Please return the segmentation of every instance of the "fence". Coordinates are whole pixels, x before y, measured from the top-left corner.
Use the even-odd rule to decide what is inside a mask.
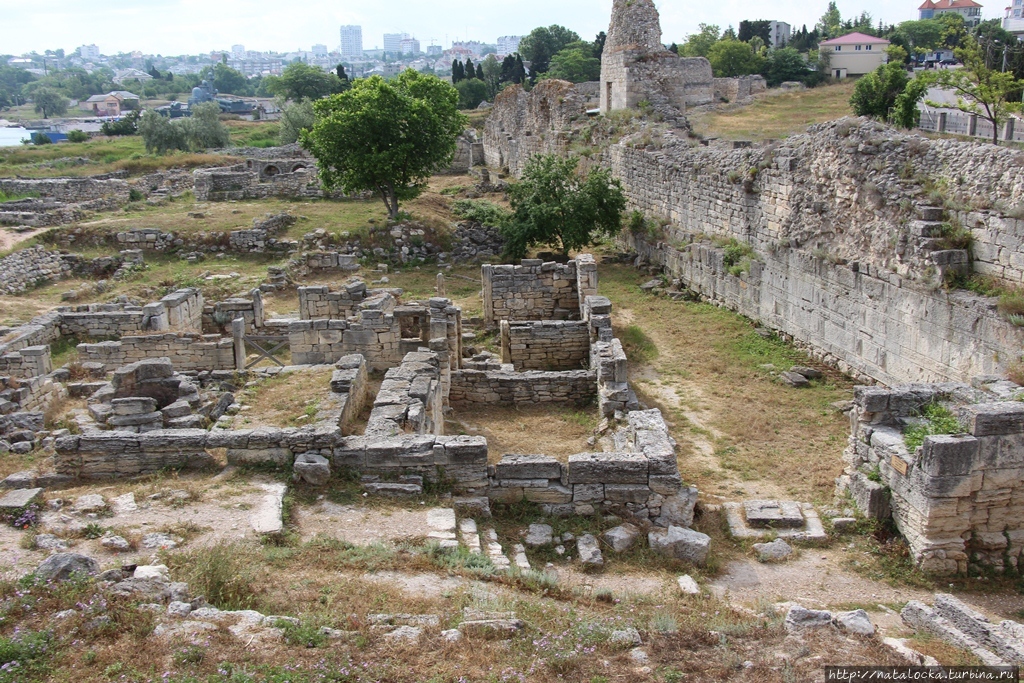
[[[931,132],[961,135],[971,137],[977,137],[991,140],[993,136],[993,126],[991,122],[977,115],[950,109],[942,109],[922,106],[919,130]],[[1003,125],[999,135],[1000,140],[1024,142],[1024,121],[1017,123],[1018,119],[1010,117]]]

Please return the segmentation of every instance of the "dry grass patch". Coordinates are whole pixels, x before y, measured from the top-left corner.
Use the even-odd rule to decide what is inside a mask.
[[[561,406],[531,405],[516,407],[512,406],[460,407],[455,409],[447,421],[447,432],[451,434],[465,434],[487,437],[490,462],[497,462],[504,454],[542,454],[552,456],[564,462],[569,455],[594,450],[587,443],[587,439],[593,436],[597,421],[597,413],[595,408],[575,409]]]
[[[327,396],[333,368],[327,367],[308,371],[284,373],[272,378],[261,381],[259,386],[243,391],[243,405],[251,406],[251,410],[239,414],[240,421],[245,428],[260,426],[285,427],[302,426],[313,422],[320,405],[321,399]]]
[[[716,111],[692,115],[690,119],[698,133],[707,137],[717,137],[754,140],[777,139],[804,132],[808,126],[853,115],[849,101],[855,86],[855,81],[850,79],[836,85],[829,85],[792,93],[781,93],[774,91],[758,97],[753,104],[728,111]]]
[[[852,383],[833,372],[807,389],[793,389],[777,383],[761,365],[772,364],[779,370],[812,363],[806,356],[783,342],[758,336],[749,320],[711,305],[673,301],[644,294],[637,287],[646,277],[626,266],[604,265],[601,271],[601,292],[613,300],[613,316],[617,325],[635,325],[658,351],[646,367],[656,373],[649,383],[637,385],[640,394],[650,404],[662,408],[680,445],[680,469],[685,477],[707,491],[734,497],[744,481],[767,480],[781,493],[817,503],[831,498],[835,478],[843,468],[841,454],[849,430],[847,419],[829,407],[831,402],[850,398]],[[689,457],[694,451],[686,445],[698,436],[708,440],[714,452],[710,459]],[[706,418],[706,430],[695,429],[686,412],[696,411]],[[643,366],[633,363],[632,378],[646,373]]]

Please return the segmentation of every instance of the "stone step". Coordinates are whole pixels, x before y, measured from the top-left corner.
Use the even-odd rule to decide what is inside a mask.
[[[279,534],[283,531],[283,521],[282,516],[284,496],[287,490],[287,485],[281,483],[261,484],[260,487],[267,493],[260,501],[249,517],[253,530],[258,534],[266,535]]]
[[[434,508],[427,511],[427,523],[430,530],[427,535],[428,539],[437,541],[441,548],[458,548],[458,541],[456,535],[456,516],[453,508]]]
[[[459,532],[462,543],[471,553],[482,554],[482,549],[479,532],[475,520],[471,519],[464,519],[459,522]]]
[[[495,568],[499,570],[506,570],[511,567],[511,563],[504,553],[500,544],[495,530],[492,528],[485,530],[484,535],[487,554]]]
[[[525,546],[521,544],[516,544],[513,548],[514,563],[520,570],[529,570],[531,567],[526,552]]]

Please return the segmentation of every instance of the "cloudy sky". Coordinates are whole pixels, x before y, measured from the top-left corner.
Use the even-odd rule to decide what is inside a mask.
[[[525,34],[538,25],[563,24],[588,39],[607,27],[612,0],[512,0],[508,2],[472,2],[465,0],[370,0],[357,3],[319,0],[105,0],[96,3],[79,0],[50,0],[44,3],[0,0],[0,55],[61,48],[70,51],[83,44],[96,43],[104,54],[140,50],[148,54],[195,54],[243,43],[250,50],[293,51],[323,43],[333,50],[339,43],[338,27],[343,24],[362,24],[365,49],[381,45],[384,32],[409,32],[425,46],[433,42],[447,46],[452,40],[466,38],[492,42],[499,36]],[[779,0],[761,3],[737,0],[701,1],[655,0],[661,12],[665,43],[680,42],[701,23],[736,25],[743,19],[775,19],[812,26],[828,6],[827,0]],[[838,0],[843,17],[866,11],[889,24],[916,17],[917,0]],[[984,10],[986,19],[1000,15],[994,4]]]

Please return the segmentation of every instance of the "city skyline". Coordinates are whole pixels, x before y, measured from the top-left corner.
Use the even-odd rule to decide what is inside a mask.
[[[326,44],[331,51],[339,47],[339,28],[344,25],[362,26],[363,49],[382,49],[384,33],[407,33],[425,48],[432,43],[448,47],[454,40],[477,40],[491,44],[504,35],[525,35],[538,26],[560,24],[578,32],[585,41],[606,29],[613,0],[568,0],[555,4],[531,0],[521,1],[513,18],[501,6],[476,8],[468,22],[464,3],[440,0],[427,7],[422,3],[400,0],[378,3],[366,10],[337,10],[335,4],[317,0],[304,4],[302,14],[295,13],[293,7],[259,0],[244,3],[233,0],[214,4],[191,0],[152,0],[143,5],[125,0],[109,0],[99,12],[97,6],[58,0],[43,8],[12,5],[4,10],[5,20],[0,27],[0,50],[13,55],[59,48],[69,53],[81,45],[97,44],[104,54],[137,51],[166,55],[200,54],[241,44],[256,52],[309,51],[314,44]],[[828,0],[781,0],[752,11],[748,3],[730,0],[699,8],[663,0],[655,2],[661,12],[665,43],[684,41],[686,34],[696,32],[700,23],[737,26],[742,19],[773,19],[810,27],[827,8]],[[917,2],[894,3],[883,0],[839,0],[838,5],[845,18],[867,10],[877,22],[895,23],[916,18]],[[1002,16],[990,6],[984,17]]]

